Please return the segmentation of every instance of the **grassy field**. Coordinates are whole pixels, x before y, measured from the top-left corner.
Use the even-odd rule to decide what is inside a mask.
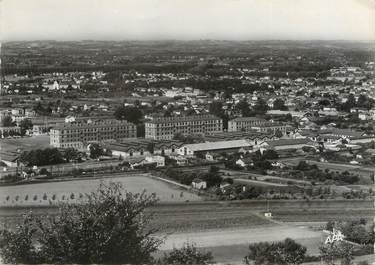
[[[96,190],[99,186],[101,181],[105,183],[112,182],[117,182],[122,184],[123,188],[129,192],[135,193],[139,193],[145,190],[148,194],[155,193],[161,202],[174,202],[195,201],[200,200],[200,197],[195,194],[177,188],[169,184],[151,178],[144,174],[129,176],[120,176],[111,178],[99,179],[91,179],[56,182],[10,186],[6,186],[0,187],[0,206],[38,206],[49,205],[61,201],[76,202],[80,197],[84,198],[85,193],[90,193]]]
[[[0,139],[0,145],[3,152],[10,151],[15,151],[18,149],[22,150],[20,151],[36,149],[41,149],[49,147],[51,147],[49,144],[49,135],[39,135],[35,136],[19,138],[8,138]]]
[[[244,257],[248,251],[248,246],[250,243],[263,242],[280,241],[286,238],[292,238],[305,245],[308,249],[308,255],[316,255],[319,253],[318,248],[325,236],[321,231],[315,231],[303,226],[274,225],[270,227],[262,227],[242,229],[228,229],[211,231],[170,234],[160,249],[162,251],[167,251],[176,247],[181,247],[186,242],[195,242],[197,247],[213,251],[215,257],[222,262],[238,261],[240,257]]]
[[[368,209],[347,209],[343,208],[341,209],[318,209],[320,210],[315,209],[305,210],[300,211],[281,209],[277,209],[273,211],[273,218],[280,221],[285,222],[319,222],[323,221],[325,222],[329,221],[346,220],[357,220],[362,217],[368,221],[372,221],[374,216],[375,211]]]
[[[287,237],[293,238],[307,247],[310,255],[316,254],[321,240],[321,227],[329,220],[341,220],[365,218],[372,221],[374,213],[372,200],[351,200],[323,201],[282,200],[278,201],[271,201],[269,205],[273,216],[272,220],[262,215],[267,205],[266,201],[230,201],[222,202],[214,201],[176,202],[166,201],[147,210],[155,214],[151,226],[159,228],[158,236],[166,237],[165,243],[157,254],[159,256],[173,248],[181,245],[186,241],[197,244],[201,248],[212,251],[217,261],[223,262],[240,263],[242,258],[246,255],[249,243],[254,242],[282,240]],[[53,214],[59,210],[55,207],[4,207],[0,207],[0,224],[9,228],[15,227],[21,220],[21,215],[30,210],[36,215]],[[74,181],[70,182],[76,184],[76,189],[83,188]],[[153,184],[158,181],[150,179]],[[126,177],[130,179],[136,177]]]

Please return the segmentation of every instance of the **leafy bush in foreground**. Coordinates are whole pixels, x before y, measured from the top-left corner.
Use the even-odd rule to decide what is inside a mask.
[[[205,265],[210,263],[213,261],[213,257],[211,253],[212,252],[200,252],[196,246],[192,244],[186,244],[180,249],[175,249],[173,250],[169,253],[164,255],[164,256],[160,261],[159,259],[159,264],[164,265]]]
[[[132,264],[146,263],[152,260],[151,254],[156,250],[162,241],[151,236],[156,230],[147,230],[146,226],[153,216],[144,212],[146,208],[155,204],[157,200],[154,195],[123,193],[120,185],[111,183],[108,187],[102,183],[98,191],[87,196],[85,203],[75,204],[61,203],[59,214],[52,216],[37,217],[30,214],[24,217],[24,223],[14,231],[1,230],[0,247],[0,253],[5,263],[78,263],[82,264],[101,263],[111,264],[115,263]]]
[[[245,263],[249,265],[250,264],[261,265],[265,264],[270,265],[295,265],[300,264],[304,261],[306,253],[306,247],[303,246],[295,242],[294,240],[288,238],[281,242],[272,242],[274,243],[265,242],[250,244],[249,247],[249,254],[245,258]]]

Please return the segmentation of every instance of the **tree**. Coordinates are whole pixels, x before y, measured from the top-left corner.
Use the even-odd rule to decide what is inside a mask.
[[[347,112],[350,112],[350,109],[354,107],[355,107],[356,103],[356,102],[355,98],[353,94],[349,94],[349,95],[346,102],[342,105],[342,109]]]
[[[275,242],[271,243],[265,242],[250,244],[249,247],[249,252],[245,259],[246,264],[252,264],[253,260],[255,265],[261,265],[265,264],[270,265],[295,265],[300,264],[304,261],[306,253],[306,247],[303,246],[295,242],[294,240],[288,238],[281,242]]]
[[[26,151],[22,152],[19,158],[20,162],[21,162],[29,166],[38,166],[49,165],[58,164],[64,162],[64,160],[61,153],[60,152],[57,148],[47,148],[45,149],[39,149],[28,151]]]
[[[0,253],[2,258],[5,263],[15,264],[22,263],[38,263],[38,254],[34,244],[33,244],[32,240],[36,233],[34,216],[29,214],[24,216],[22,224],[18,226],[16,231],[4,230],[0,231]]]
[[[31,120],[29,119],[25,119],[20,122],[19,126],[21,130],[21,135],[24,136],[27,130],[29,130],[33,128],[33,124]]]
[[[241,113],[243,117],[246,117],[251,116],[251,112],[250,107],[247,101],[245,100],[241,100],[236,106],[237,109],[240,110]]]
[[[80,158],[80,154],[76,149],[72,148],[68,148],[65,150],[64,157],[67,163],[68,162],[73,161],[78,159]]]
[[[222,102],[218,101],[213,101],[209,106],[209,111],[210,113],[219,117],[222,117],[224,114],[223,106]]]
[[[338,241],[340,242],[336,242],[328,244],[324,244],[320,246],[320,256],[324,263],[328,265],[332,265],[336,264],[336,261],[340,260],[340,264],[343,265],[350,265],[353,258],[353,246],[349,244],[342,241]]]
[[[360,107],[367,108],[365,109],[370,109],[374,107],[374,100],[370,98],[366,95],[364,94],[360,94],[362,95],[359,95],[357,102],[357,106]]]
[[[204,265],[212,263],[213,259],[213,257],[211,252],[200,252],[195,245],[191,244],[186,244],[180,249],[174,249],[169,253],[164,255],[164,256],[160,261],[159,259],[159,264],[166,265]]]
[[[90,144],[89,148],[90,154],[90,158],[96,159],[97,158],[98,158],[104,154],[104,150],[103,149],[100,145],[96,143],[91,143],[93,144]]]
[[[153,142],[149,142],[151,143],[148,143],[147,147],[147,151],[151,152],[150,153],[150,154],[154,154],[155,147],[155,143]]]
[[[121,106],[117,108],[114,113],[115,118],[121,120],[126,120],[135,124],[141,123],[140,122],[143,117],[143,114],[141,110],[137,107],[129,107]]]
[[[62,203],[56,215],[48,217],[38,217],[30,215],[25,218],[24,225],[13,231],[2,231],[1,254],[5,263],[49,263],[53,264],[60,263],[73,264],[71,263],[86,264],[98,263],[107,264],[144,264],[152,261],[152,253],[156,251],[162,240],[150,236],[157,230],[146,229],[152,218],[152,213],[146,213],[145,209],[154,205],[157,201],[155,195],[135,194],[124,192],[120,184],[111,183],[107,187],[102,183],[96,192],[87,195],[87,199],[81,203],[76,204]]]
[[[266,101],[261,98],[259,98],[256,103],[254,107],[253,108],[253,109],[256,114],[265,114],[268,109],[268,105],[267,105]]]
[[[2,126],[5,127],[10,127],[15,126],[15,124],[12,119],[11,116],[5,116],[2,120]]]
[[[279,156],[277,152],[275,150],[269,149],[270,150],[266,150],[263,152],[262,159],[275,159],[279,158]]]
[[[273,109],[276,110],[288,110],[288,108],[289,107],[285,106],[285,102],[281,99],[279,98],[275,100],[273,104]]]
[[[222,178],[219,173],[219,168],[215,166],[211,166],[209,172],[202,177],[203,180],[207,182],[207,186],[210,187],[216,186],[218,185],[222,182]]]
[[[40,175],[50,175],[50,172],[45,168],[41,168],[39,172]]]

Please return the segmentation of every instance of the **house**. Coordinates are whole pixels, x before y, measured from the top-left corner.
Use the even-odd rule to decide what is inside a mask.
[[[244,167],[248,166],[252,166],[253,164],[253,160],[249,157],[241,158],[243,157],[239,158],[240,159],[236,160],[235,164],[239,166],[244,168]]]
[[[207,182],[202,180],[203,179],[195,178],[192,182],[192,184],[191,184],[194,189],[203,190],[201,189],[206,189],[207,187]]]
[[[177,149],[181,147],[182,143],[178,141],[170,140],[162,140],[144,139],[138,138],[136,139],[130,139],[126,141],[120,142],[107,142],[105,145],[105,149],[111,150],[113,156],[125,158],[130,157],[144,157],[154,155],[177,155]]]
[[[188,159],[185,157],[177,155],[172,155],[174,156],[169,156],[169,160],[170,159],[176,162],[176,166],[177,165],[179,166],[188,164]]]
[[[149,156],[145,157],[144,162],[144,163],[148,164],[146,163],[156,163],[156,167],[164,167],[165,165],[165,158],[162,156],[156,155],[154,156]]]

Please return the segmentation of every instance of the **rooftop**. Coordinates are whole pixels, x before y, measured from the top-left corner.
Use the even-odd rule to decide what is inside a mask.
[[[205,140],[213,142],[227,140],[241,140],[246,139],[251,140],[272,138],[275,136],[271,133],[264,133],[258,132],[254,130],[255,131],[244,131],[228,132],[224,132],[205,136]]]
[[[109,142],[106,146],[108,149],[116,151],[120,151],[139,150],[147,150],[147,148],[149,148],[151,144],[153,144],[155,149],[159,149],[166,148],[176,147],[178,148],[182,146],[182,143],[178,141],[170,140],[156,140],[150,139],[138,138],[136,139],[130,139],[125,142]]]
[[[84,128],[101,127],[106,127],[112,125],[119,125],[117,126],[124,125],[130,125],[135,126],[134,124],[124,120],[106,119],[108,120],[96,120],[89,123],[83,122],[77,122],[58,124],[59,125],[53,127],[53,129],[61,130],[62,129],[80,129]]]
[[[221,120],[221,119],[213,115],[209,114],[205,114],[201,115],[197,115],[183,116],[163,117],[157,117],[152,120],[147,121],[147,123],[159,123],[178,122],[190,121],[209,120]]]
[[[304,138],[305,139],[283,139],[271,141],[267,141],[266,143],[270,146],[280,146],[293,145],[308,144],[312,142],[308,139]]]
[[[229,149],[238,148],[249,147],[253,146],[246,140],[232,140],[230,141],[220,141],[214,142],[214,144],[211,142],[200,143],[194,144],[187,144],[184,146],[193,151],[206,151],[224,149]]]
[[[240,122],[255,121],[262,121],[266,122],[266,120],[262,118],[256,117],[238,117],[236,118],[235,118],[231,120],[230,119],[230,123],[232,121]]]

